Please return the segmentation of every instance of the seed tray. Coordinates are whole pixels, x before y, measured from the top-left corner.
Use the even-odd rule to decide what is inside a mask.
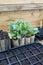
[[[39,28],[38,27],[39,31],[36,35],[36,36],[39,40],[43,40],[43,26],[42,28]]]
[[[38,34],[37,32],[36,37],[38,40],[43,40],[43,34],[39,33]]]
[[[11,49],[7,51],[0,52],[0,65],[43,65],[43,46],[41,44],[37,43],[33,43],[33,44],[23,46],[16,48]]]

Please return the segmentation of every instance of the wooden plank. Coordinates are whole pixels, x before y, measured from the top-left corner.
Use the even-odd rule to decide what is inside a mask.
[[[0,4],[25,4],[28,3],[26,4],[33,3],[43,3],[43,0],[0,0]]]
[[[14,22],[20,19],[23,19],[29,23],[34,27],[39,27],[40,25],[40,21],[43,21],[43,9],[38,10],[40,9],[34,10],[36,9],[32,10],[34,9],[30,10],[16,10],[12,11],[14,10],[10,11],[8,11],[2,12],[4,11],[1,12],[0,10],[0,29],[7,31],[8,31],[8,26],[7,26],[9,22],[14,21]],[[6,4],[6,6],[7,6],[7,5]]]
[[[30,10],[39,9],[43,9],[43,4],[23,4],[25,5],[21,4],[23,5],[0,5],[0,12],[5,11],[13,11],[16,10],[14,11],[19,10]]]

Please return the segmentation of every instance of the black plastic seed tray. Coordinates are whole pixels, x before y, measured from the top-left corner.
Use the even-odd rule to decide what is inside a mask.
[[[11,49],[7,51],[1,52],[0,53],[0,65],[43,65],[43,46],[41,44],[37,43],[33,43],[33,44],[23,46],[16,48]]]
[[[40,39],[38,40],[43,40],[43,26],[42,28],[38,28],[39,30],[40,31],[36,34],[36,38]]]

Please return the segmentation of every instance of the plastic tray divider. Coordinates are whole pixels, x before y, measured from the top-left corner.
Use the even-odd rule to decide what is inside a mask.
[[[11,65],[11,64],[7,55],[6,53],[7,62],[8,60],[9,65]]]

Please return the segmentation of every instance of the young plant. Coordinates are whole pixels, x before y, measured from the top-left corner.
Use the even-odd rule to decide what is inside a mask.
[[[9,31],[8,36],[9,34],[10,39],[17,40],[17,39],[21,40],[23,38],[25,38],[24,37],[28,32],[29,36],[36,34],[38,31],[38,29],[34,28],[29,24],[23,20],[19,20],[15,22],[10,22],[9,25]],[[23,39],[23,40],[24,40],[25,39]]]
[[[23,37],[28,33],[28,26],[27,23],[24,20],[19,20],[15,22],[12,22],[9,24],[9,32],[8,35],[9,35],[10,39],[13,39],[13,41],[19,39],[21,45],[24,45],[24,41],[25,41]],[[15,45],[16,45],[17,43]],[[24,40],[24,41],[23,40]]]
[[[26,36],[24,35],[28,33],[28,27],[27,23],[23,20],[18,20],[17,22],[13,22],[9,24],[9,28],[10,32],[8,33],[10,38],[13,39],[11,38],[16,39],[17,38],[18,39],[23,38],[21,37]]]

